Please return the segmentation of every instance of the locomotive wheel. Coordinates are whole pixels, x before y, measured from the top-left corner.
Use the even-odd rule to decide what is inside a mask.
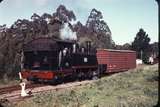
[[[98,78],[98,76],[94,76],[93,75],[92,80],[97,80]]]
[[[78,80],[77,79],[77,73],[73,73],[72,77],[71,75],[72,81]]]
[[[82,74],[81,79],[82,81],[86,79],[85,74],[83,71]]]
[[[82,75],[81,72],[78,72],[78,73],[77,77],[78,81],[82,81],[81,80]]]
[[[92,80],[97,80],[99,78],[99,74],[100,75],[98,71],[93,71],[92,76]]]
[[[50,82],[51,85],[56,85],[61,83],[61,79],[59,77],[55,76]]]
[[[93,71],[90,70],[87,75],[88,75],[88,79],[91,80],[93,76]]]

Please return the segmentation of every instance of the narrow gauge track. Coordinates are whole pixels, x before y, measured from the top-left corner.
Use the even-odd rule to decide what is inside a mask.
[[[0,95],[10,93],[14,91],[21,90],[21,86],[19,85],[13,85],[15,86],[11,86],[0,88]],[[45,86],[42,84],[36,84],[28,83],[30,84],[26,84],[26,89],[38,87]]]
[[[44,87],[44,85],[40,87],[35,87],[27,88],[26,91],[27,92],[31,91],[33,93],[29,96],[25,97],[21,97],[20,94],[21,90],[13,91],[11,93],[7,93],[0,96],[0,99],[3,99],[11,102],[14,103],[25,100],[26,99],[32,97],[37,94],[41,92],[51,91],[52,90],[57,90],[55,91],[62,89],[68,88],[72,88],[77,86],[81,86],[83,84],[87,84],[92,82],[94,81],[84,80],[86,81],[76,82],[72,82],[63,84],[55,85],[57,86],[49,85],[45,85]]]

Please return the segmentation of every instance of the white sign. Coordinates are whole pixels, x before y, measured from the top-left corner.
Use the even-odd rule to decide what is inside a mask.
[[[84,62],[88,62],[88,58],[86,57],[84,57]]]

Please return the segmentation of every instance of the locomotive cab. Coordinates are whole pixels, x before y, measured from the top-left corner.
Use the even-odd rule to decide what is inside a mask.
[[[29,52],[24,52],[24,69],[37,70],[56,70],[58,66],[57,63],[57,55],[56,53],[58,52],[54,51],[31,51]]]
[[[71,42],[67,42],[59,40],[55,40],[50,38],[40,38],[33,40],[24,45],[23,52],[24,56],[23,61],[24,62],[23,65],[24,65],[22,71],[22,77],[27,79],[30,80],[41,79],[48,80],[53,79],[56,74],[56,72],[60,70],[64,65],[64,59],[66,59],[69,57],[68,52],[69,54],[71,50],[72,52],[72,47],[73,43]],[[64,50],[67,49],[66,51],[66,55],[64,54]],[[68,65],[69,67],[69,64]]]

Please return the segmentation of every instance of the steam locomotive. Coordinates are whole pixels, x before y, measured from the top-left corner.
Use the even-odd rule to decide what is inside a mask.
[[[118,72],[134,68],[136,67],[136,54],[134,51],[126,50],[121,50],[101,49],[97,49],[96,52],[92,52],[91,49],[91,41],[86,41],[86,48],[82,47],[79,46],[75,41],[61,40],[42,37],[44,38],[38,38],[31,41],[24,45],[23,52],[23,65],[21,73],[23,78],[26,78],[27,80],[36,82],[39,81],[50,81],[54,83],[58,82],[59,81],[63,81],[64,78],[70,77],[70,78],[82,80],[87,78],[88,79],[95,79],[99,78],[102,74],[107,73]]]

